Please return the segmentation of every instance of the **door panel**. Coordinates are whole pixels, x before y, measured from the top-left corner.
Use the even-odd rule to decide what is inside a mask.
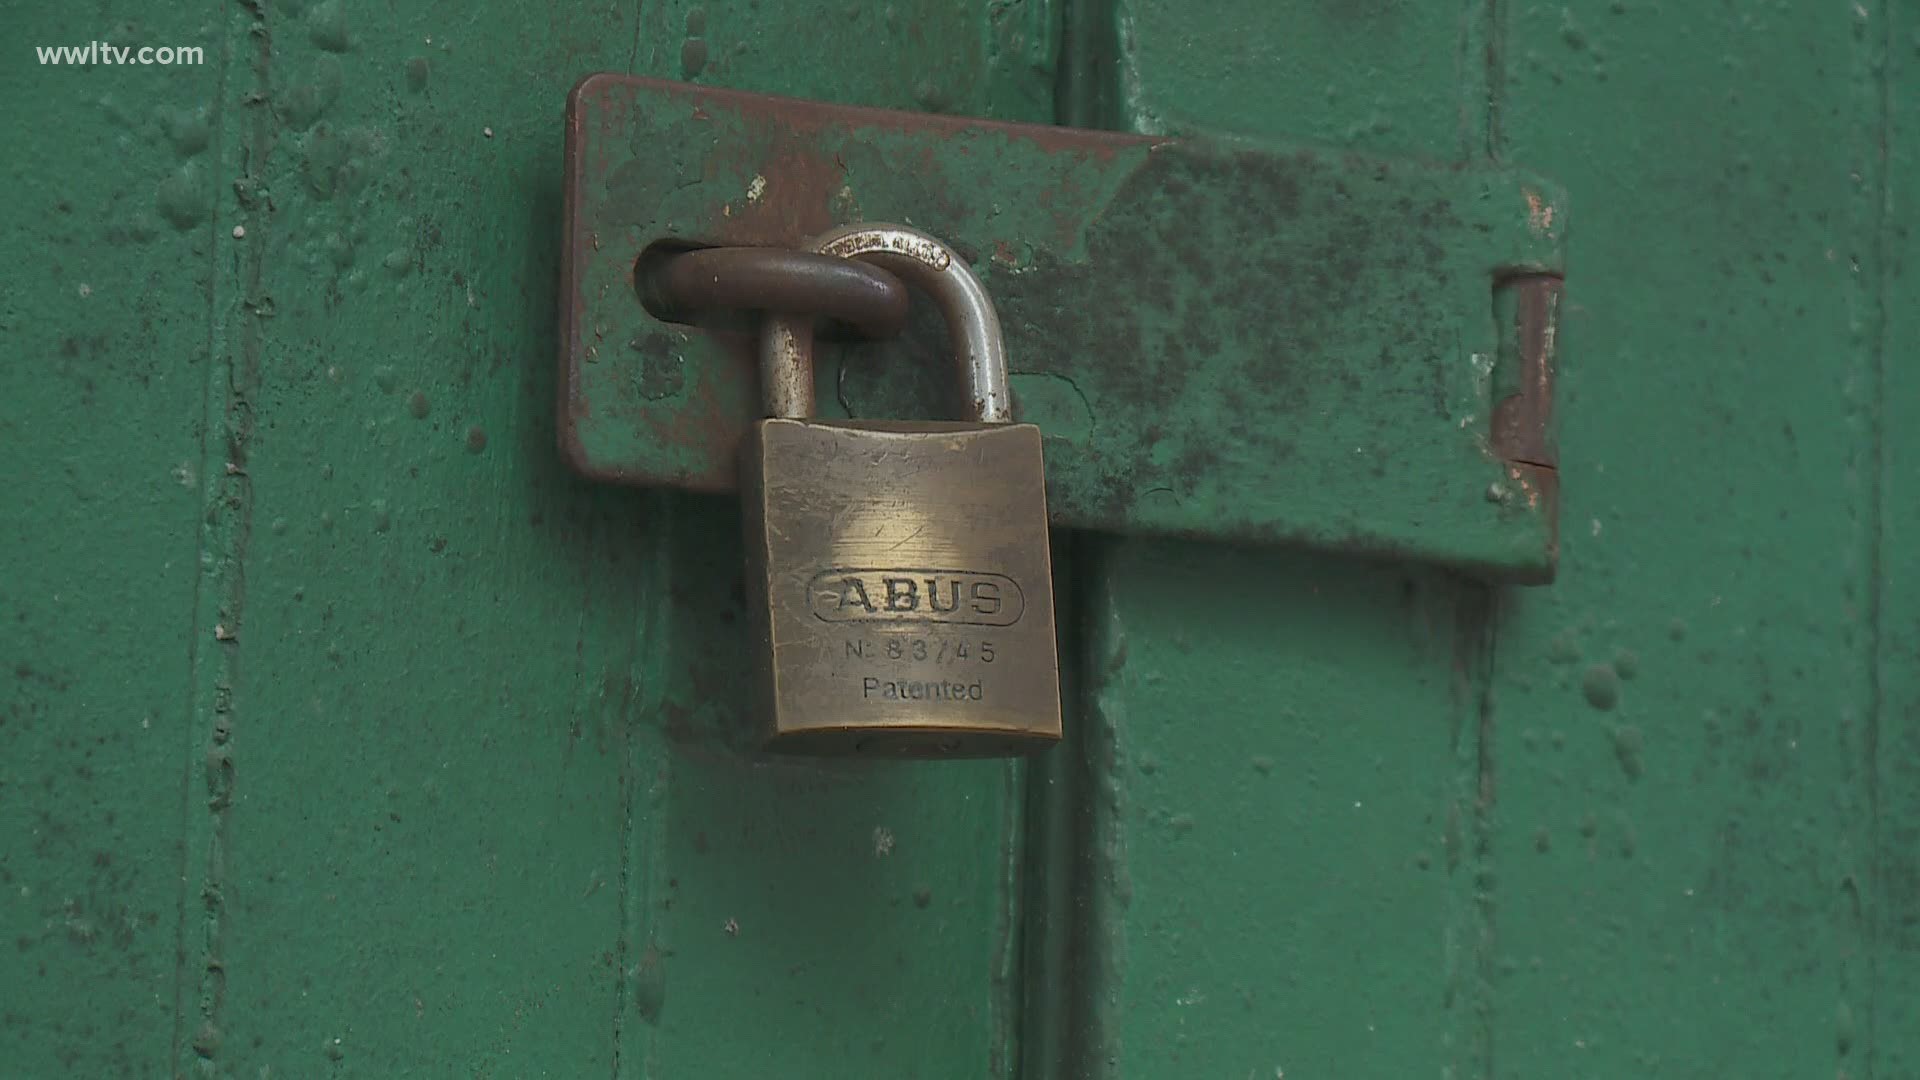
[[[110,83],[91,72],[39,66],[29,44],[83,43],[114,27],[106,17],[63,35],[73,20],[9,11],[16,42],[0,72],[6,109],[4,230],[9,266],[0,287],[0,464],[8,479],[0,503],[0,945],[0,1061],[24,1062],[38,1075],[136,1075],[158,1071],[174,1036],[176,948],[188,926],[181,843],[183,817],[199,809],[198,779],[205,725],[193,717],[192,668],[211,659],[216,613],[197,604],[199,494],[210,461],[203,452],[208,387],[209,278],[218,271],[205,201],[214,181],[216,67],[135,70]],[[200,43],[206,10],[134,12],[139,35],[155,43]],[[40,118],[41,107],[73,126],[66,136]]]
[[[1084,667],[1092,684],[1080,733],[1098,776],[1085,795],[1094,806],[1099,866],[1083,886],[1099,914],[1105,960],[1098,1059],[1080,1061],[1061,1075],[1406,1075],[1432,1072],[1436,1062],[1471,1062],[1479,913],[1474,899],[1477,706],[1472,683],[1482,610],[1477,588],[1387,566],[1271,552],[1218,551],[1196,560],[1190,545],[1114,543],[1088,561]]]
[[[189,742],[166,771],[186,770],[190,791],[178,966],[183,999],[170,1067],[149,1047],[146,1071],[315,1072],[332,1066],[381,1075],[457,1061],[468,1072],[610,1060],[619,950],[625,673],[633,663],[644,582],[627,568],[637,523],[631,504],[574,484],[547,454],[550,391],[533,357],[550,341],[537,299],[552,274],[553,213],[541,162],[552,109],[512,87],[556,60],[597,18],[533,15],[526,24],[452,22],[452,8],[383,16],[361,6],[283,4],[215,9],[198,30],[221,61],[203,224],[214,242],[201,567],[195,649]],[[577,55],[581,67],[620,62],[622,51]]]
[[[1920,1072],[1920,990],[1920,565],[1920,370],[1912,361],[1920,335],[1920,314],[1912,302],[1915,275],[1920,272],[1920,234],[1914,226],[1914,177],[1920,174],[1920,56],[1908,45],[1920,31],[1920,15],[1909,6],[1887,5],[1863,30],[1851,99],[1860,127],[1852,146],[1866,190],[1852,208],[1867,274],[1855,303],[1858,379],[1852,389],[1856,413],[1877,441],[1856,468],[1861,486],[1856,496],[1868,546],[1864,556],[1870,586],[1851,597],[1854,633],[1873,649],[1865,705],[1858,708],[1857,738],[1865,758],[1863,795],[1856,790],[1855,827],[1848,868],[1858,889],[1865,884],[1866,900],[1853,915],[1848,950],[1851,1033],[1868,1075],[1891,1076]]]
[[[1563,570],[1554,588],[1517,594],[1499,630],[1494,758],[1499,777],[1495,1040],[1499,1075],[1869,1075],[1872,1039],[1908,1040],[1900,1025],[1871,1024],[1871,841],[1869,611],[1879,584],[1871,564],[1873,340],[1865,326],[1879,272],[1853,263],[1878,226],[1862,215],[1876,188],[1849,175],[1873,154],[1878,106],[1865,91],[1866,48],[1888,11],[1862,18],[1802,5],[1756,13],[1702,6],[1515,6],[1504,100],[1510,154],[1551,174],[1578,179],[1579,254],[1564,325]]]
[[[853,11],[848,32],[887,45],[887,64],[808,63],[785,48],[815,16],[802,6],[745,19],[717,10],[610,4],[381,6],[282,0],[127,26],[122,40],[202,44],[206,67],[144,70],[119,106],[48,89],[104,75],[31,68],[10,78],[18,100],[47,99],[80,136],[10,166],[14,177],[98,176],[75,191],[42,181],[13,233],[23,252],[129,243],[117,258],[64,259],[35,300],[58,319],[8,318],[15,355],[55,358],[59,378],[8,364],[7,431],[64,464],[69,495],[8,521],[11,544],[57,554],[8,586],[11,670],[5,816],[36,843],[7,853],[9,938],[34,978],[4,981],[8,1043],[33,1072],[164,1074],[203,1066],[245,1075],[440,1070],[488,1075],[662,1074],[836,1060],[896,1076],[1002,1070],[1013,1034],[1018,769],[999,763],[889,770],[747,760],[739,754],[738,547],[730,505],[595,488],[566,475],[554,451],[552,382],[561,104],[572,81],[593,70],[725,73],[843,100],[1029,117],[1050,86],[1048,19],[983,22],[971,8],[941,9],[941,24]],[[94,24],[67,11],[35,13],[23,41],[90,41]],[[67,200],[89,214],[125,210],[106,234],[60,224]],[[79,402],[102,416],[94,430],[45,423]],[[146,592],[148,606],[104,623],[121,594]],[[124,143],[125,155],[68,150],[90,138]]]
[[[1434,574],[1329,555],[1210,549],[1143,541],[1089,539],[1082,666],[1086,675],[1095,843],[1111,860],[1083,886],[1105,903],[1101,1002],[1099,1051],[1059,1068],[1058,1076],[1480,1075],[1486,1068],[1484,937],[1491,930],[1481,743],[1491,597],[1484,588]],[[1459,59],[1486,31],[1479,17],[1417,4],[1227,4],[1199,17],[1190,5],[1127,0],[1109,43],[1124,84],[1117,124],[1140,130],[1222,129],[1275,136],[1303,135],[1376,153],[1460,159],[1479,155],[1485,138],[1484,68]]]
[[[1455,99],[1463,103],[1462,146],[1526,162],[1572,186],[1577,211],[1570,317],[1563,329],[1566,470],[1561,580],[1498,597],[1485,624],[1460,598],[1456,648],[1472,689],[1449,707],[1476,735],[1454,743],[1471,872],[1436,932],[1464,952],[1447,969],[1448,1004],[1459,1011],[1430,1033],[1403,1025],[1397,1050],[1453,1073],[1608,1076],[1676,1069],[1688,1075],[1803,1075],[1901,1060],[1902,1009],[1887,988],[1905,985],[1910,965],[1886,951],[1909,905],[1886,792],[1902,789],[1898,755],[1887,755],[1887,733],[1906,731],[1881,703],[1888,678],[1902,686],[1910,656],[1879,629],[1912,560],[1888,542],[1899,466],[1882,463],[1873,401],[1898,402],[1885,306],[1902,236],[1875,148],[1894,145],[1904,98],[1889,43],[1907,40],[1889,10],[1856,8],[1851,20],[1811,11],[1671,12],[1646,5],[1466,5]],[[1262,125],[1252,103],[1298,100],[1299,50],[1270,66],[1255,42],[1302,39],[1327,15],[1318,4],[1235,11],[1231,38],[1138,3],[1118,46],[1133,113],[1146,129],[1233,117],[1242,130]],[[1219,972],[1163,939],[1140,951],[1134,905],[1122,905],[1110,977],[1142,1004],[1106,1020],[1127,1045],[1112,1073],[1165,1071],[1162,1052],[1215,1061],[1228,1039],[1177,1050],[1133,1031],[1161,1031],[1180,1004],[1205,1000],[1199,990],[1156,998],[1167,969]],[[1347,1002],[1351,1011],[1386,984],[1349,977],[1382,952],[1322,966],[1311,992],[1279,1002],[1244,1031],[1274,1025],[1331,1072],[1387,1073],[1356,1061],[1382,1044],[1318,1034],[1338,1028],[1317,1010]],[[1123,676],[1105,683],[1097,711],[1126,716],[1128,729],[1157,731],[1139,717],[1216,717],[1269,681],[1217,679],[1175,706]],[[1190,909],[1247,890],[1284,898],[1291,880],[1280,870],[1307,847],[1237,872],[1218,856],[1179,901]],[[1109,571],[1092,587],[1149,633],[1179,621],[1146,576]],[[1376,652],[1340,703],[1370,713],[1419,665]],[[1367,126],[1331,83],[1322,136],[1381,137],[1394,151],[1432,152]],[[1373,30],[1362,47],[1369,61],[1419,16],[1394,5],[1349,5]],[[1295,643],[1280,614],[1252,634],[1273,636],[1276,684],[1298,697]],[[1112,767],[1114,821],[1140,818],[1138,795],[1167,782]],[[1241,806],[1224,763],[1175,790],[1207,805]],[[1136,882],[1182,857],[1129,843],[1115,880]],[[1385,98],[1403,87],[1417,57],[1375,84]],[[1348,913],[1383,937],[1405,924]],[[1423,1060],[1421,1036],[1451,1045]],[[1684,58],[1726,54],[1711,72]],[[1208,945],[1236,936],[1209,920]]]

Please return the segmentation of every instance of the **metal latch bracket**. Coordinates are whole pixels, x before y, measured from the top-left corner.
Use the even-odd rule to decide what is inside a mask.
[[[1045,431],[1049,507],[1056,526],[1298,545],[1445,565],[1493,582],[1550,581],[1557,557],[1552,393],[1567,203],[1557,186],[1516,169],[1396,159],[1211,136],[1164,138],[856,108],[616,75],[593,75],[577,86],[567,104],[559,440],[574,468],[605,481],[725,492],[737,486],[736,449],[759,404],[751,336],[666,322],[644,308],[634,283],[638,254],[651,243],[789,246],[843,221],[904,220],[946,239],[969,258],[999,307],[1009,347],[1017,415]],[[827,415],[926,417],[939,413],[938,328],[881,349],[822,350],[820,399]]]

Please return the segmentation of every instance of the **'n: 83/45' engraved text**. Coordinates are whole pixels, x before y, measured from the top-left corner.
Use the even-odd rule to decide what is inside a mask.
[[[943,664],[993,663],[996,657],[995,646],[993,640],[964,637],[932,636],[888,636],[883,637],[844,639],[844,659],[875,661],[896,661],[905,663],[928,662]]]

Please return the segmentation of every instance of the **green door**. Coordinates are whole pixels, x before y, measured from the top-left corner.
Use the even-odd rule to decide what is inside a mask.
[[[0,361],[0,1076],[850,1077],[1896,1077],[1920,1075],[1920,387],[1912,177],[1920,150],[1920,11],[1901,3],[1735,5],[1647,0],[980,0],[468,3],[311,0],[73,5],[9,0],[0,84],[7,120]],[[1173,133],[1210,129],[1446,163],[1520,162],[1569,188],[1576,222],[1561,327],[1561,559],[1554,585],[1504,588],[1345,553],[1078,533],[1055,537],[1069,740],[1035,761],[899,764],[765,759],[741,751],[741,555],[729,499],[593,485],[562,465],[553,421],[563,99],[578,78],[601,70],[939,113]],[[172,65],[40,52],[90,44],[176,49]]]

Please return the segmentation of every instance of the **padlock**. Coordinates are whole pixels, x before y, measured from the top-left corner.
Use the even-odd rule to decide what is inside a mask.
[[[1007,756],[1041,750],[1060,740],[1062,725],[1041,432],[1036,425],[1013,423],[1005,351],[997,315],[981,283],[951,249],[926,233],[894,224],[837,228],[809,243],[814,251],[870,261],[923,288],[944,312],[966,384],[968,422],[813,419],[812,324],[798,317],[769,316],[761,340],[761,379],[768,417],[755,423],[744,441],[741,474],[748,569],[746,584],[765,748],[793,753],[957,757]]]

